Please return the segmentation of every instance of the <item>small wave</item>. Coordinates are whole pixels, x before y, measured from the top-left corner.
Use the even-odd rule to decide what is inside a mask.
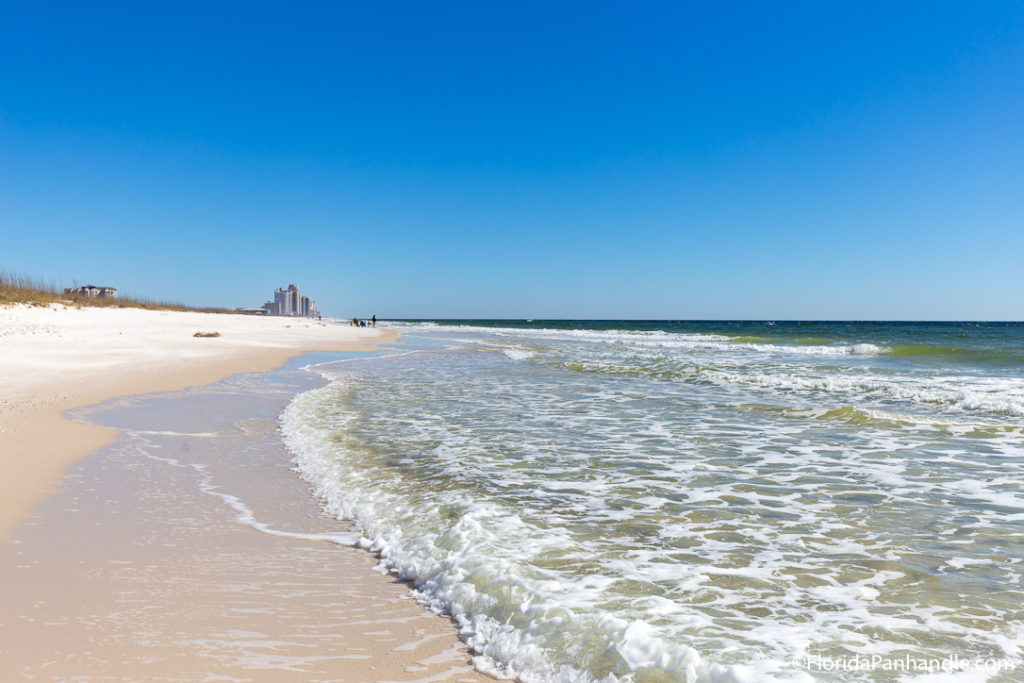
[[[888,354],[894,357],[902,357],[943,360],[964,363],[1004,366],[1024,363],[1024,351],[1019,348],[1002,348],[998,349],[917,345],[893,345]]]
[[[562,341],[615,342],[625,340],[659,342],[669,342],[677,340],[702,341],[728,341],[729,337],[724,335],[677,332],[669,332],[658,330],[605,329],[599,330],[585,329],[498,327],[467,325],[443,325],[427,322],[396,323],[395,327],[444,332],[457,331],[467,333],[493,335],[501,337],[516,337]]]
[[[901,400],[923,404],[942,405],[964,410],[989,412],[993,414],[1018,417],[1024,416],[1024,398],[1019,384],[1007,382],[1003,384],[995,383],[990,386],[958,387],[915,385],[871,377],[823,376],[797,376],[785,373],[773,374],[754,372],[742,373],[705,369],[698,372],[700,376],[716,383],[735,384],[785,390],[865,395]]]
[[[859,409],[852,406],[845,406],[838,408],[821,411],[814,416],[819,419],[844,422],[864,426],[878,426],[890,428],[909,427],[916,425],[916,421],[908,420],[898,415],[865,409]]]
[[[644,365],[582,360],[560,362],[557,366],[573,372],[584,373],[593,373],[655,378],[660,379],[699,379],[702,368],[696,365],[680,365],[671,363]]]
[[[806,343],[795,341],[791,343],[778,343],[778,339],[770,342],[755,342],[735,340],[719,347],[707,347],[728,350],[741,349],[763,353],[812,355],[838,357],[847,356],[876,356],[890,353],[889,347],[868,343],[846,344],[830,344]]]
[[[800,392],[820,392],[861,397],[900,400],[918,404],[946,406],[959,410],[984,412],[1001,416],[1024,417],[1024,387],[1012,381],[979,384],[975,381],[972,386],[913,385],[873,376],[854,377],[835,374],[801,376],[785,372],[770,373],[749,369],[739,371],[692,364],[669,363],[645,365],[576,360],[558,364],[561,368],[575,372],[590,372],[714,383],[725,386],[736,385]]]
[[[509,358],[516,361],[529,359],[535,356],[535,352],[518,347],[507,347],[500,350]]]
[[[573,341],[603,345],[610,344],[623,344],[629,346],[704,351],[729,351],[744,350],[767,354],[790,354],[832,356],[874,356],[890,353],[889,347],[871,343],[837,344],[822,338],[797,338],[791,342],[775,337],[752,335],[729,335],[688,332],[673,332],[658,330],[533,328],[476,326],[472,325],[443,325],[427,322],[401,323],[398,327],[450,333],[456,331],[460,332],[518,339],[557,342]]]
[[[931,420],[923,423],[917,418],[883,411],[845,406],[834,408],[792,408],[771,404],[740,404],[736,407],[753,412],[789,418],[819,419],[821,420],[843,422],[865,427],[872,426],[891,428],[922,426],[932,426],[935,421]]]
[[[891,347],[890,355],[897,356],[950,356],[967,355],[973,352],[968,349],[962,349],[955,347],[940,347],[920,345],[895,345]]]

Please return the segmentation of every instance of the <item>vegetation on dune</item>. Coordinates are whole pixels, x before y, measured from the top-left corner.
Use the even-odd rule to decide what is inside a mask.
[[[15,304],[23,304],[37,306],[47,306],[51,304],[62,304],[78,308],[88,307],[139,308],[143,309],[219,313],[232,313],[233,311],[221,308],[200,308],[187,306],[174,302],[160,301],[121,295],[116,299],[99,298],[67,294],[52,281],[48,282],[21,275],[16,275],[0,268],[0,306],[9,306]]]

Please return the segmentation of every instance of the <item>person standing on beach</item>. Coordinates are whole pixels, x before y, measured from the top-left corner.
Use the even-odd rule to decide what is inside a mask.
[[[375,313],[372,317],[372,327],[376,328],[376,318]]]

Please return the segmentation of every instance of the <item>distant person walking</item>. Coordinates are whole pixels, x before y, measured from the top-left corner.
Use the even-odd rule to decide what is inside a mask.
[[[372,317],[372,327],[376,328],[376,318],[375,313]]]

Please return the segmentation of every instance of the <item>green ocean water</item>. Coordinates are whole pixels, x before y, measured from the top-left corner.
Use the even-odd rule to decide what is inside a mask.
[[[413,581],[422,600],[454,617],[483,670],[528,681],[801,680],[914,680],[938,673],[959,680],[1022,680],[1024,644],[1024,493],[1024,325],[1013,323],[709,322],[622,321],[400,321],[404,341],[387,357],[318,366],[331,383],[294,400],[281,422],[300,471],[332,514],[354,520],[389,570]]]

